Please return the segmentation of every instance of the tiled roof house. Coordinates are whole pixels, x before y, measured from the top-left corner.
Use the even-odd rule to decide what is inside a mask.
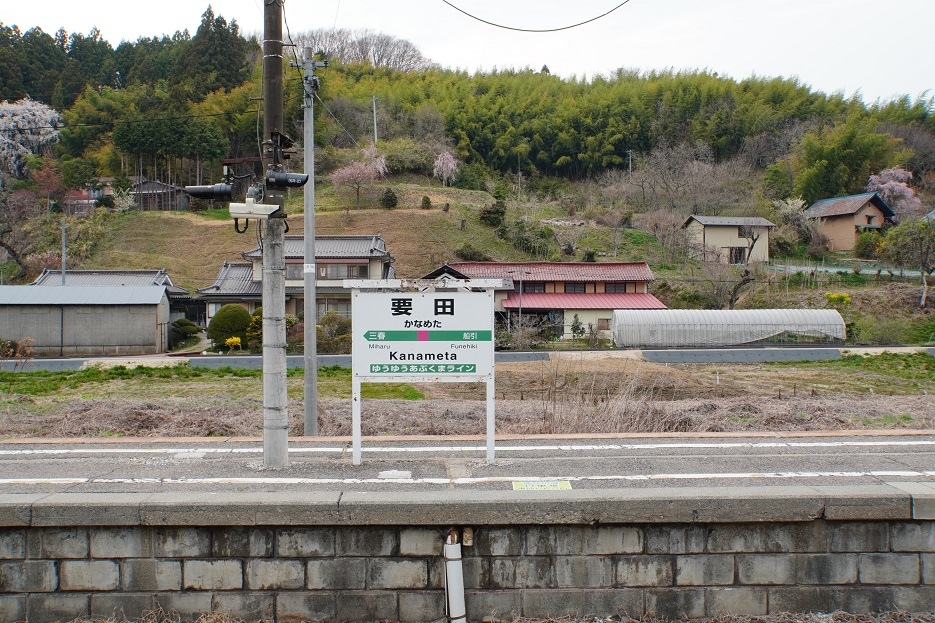
[[[646,262],[615,262],[599,263],[577,262],[459,262],[444,265],[426,275],[425,279],[438,279],[446,276],[462,279],[510,279],[511,286],[495,293],[495,311],[508,326],[518,321],[522,314],[524,326],[532,317],[551,327],[555,336],[561,339],[571,337],[570,327],[576,314],[583,326],[592,328],[602,337],[609,336],[611,313],[616,309],[665,309],[665,305],[648,292],[648,285],[654,278]]]
[[[351,312],[351,292],[342,287],[343,279],[381,279],[394,278],[393,259],[380,235],[360,235],[356,236],[315,236],[316,292],[318,319],[330,310],[349,317]],[[244,262],[224,262],[214,283],[198,290],[198,298],[206,302],[209,320],[223,304],[234,303],[241,304],[251,312],[262,304],[262,281],[263,267],[262,248],[258,246],[243,253]],[[286,236],[284,242],[286,269],[286,313],[299,315],[304,308],[304,238],[300,236]]]

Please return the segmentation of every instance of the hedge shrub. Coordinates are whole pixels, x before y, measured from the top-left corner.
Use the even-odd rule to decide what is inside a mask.
[[[251,321],[251,314],[243,307],[236,304],[227,304],[222,307],[212,318],[208,326],[207,336],[216,346],[223,345],[229,337],[240,337],[242,343],[247,343],[247,337],[246,333]]]

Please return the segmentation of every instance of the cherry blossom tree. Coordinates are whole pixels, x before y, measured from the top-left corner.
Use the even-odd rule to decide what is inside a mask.
[[[363,154],[367,161],[378,177],[382,177],[386,175],[388,171],[388,167],[385,155],[380,154],[375,145],[371,144],[369,147],[363,150]]]
[[[366,185],[371,185],[378,177],[376,170],[370,164],[362,162],[354,162],[333,172],[331,177],[332,183],[335,187],[348,187],[354,189],[356,196],[356,208],[360,209],[360,196],[361,188]],[[344,210],[348,213],[349,209]]]
[[[60,117],[58,112],[46,105],[27,98],[13,103],[5,101],[0,102],[0,166],[4,172],[17,178],[25,179],[27,174],[27,157],[32,154],[39,154],[46,148],[58,140],[59,134],[58,126]]]
[[[35,158],[58,139],[59,114],[53,108],[27,98],[13,103],[5,101],[0,102],[0,180],[11,176],[26,181],[30,172],[29,162],[42,163],[41,159]],[[16,277],[26,273],[24,253],[27,243],[22,232],[23,224],[35,215],[38,208],[37,196],[34,190],[20,189],[10,192],[0,183],[0,247],[18,266]],[[53,180],[43,180],[51,184]]]
[[[24,223],[29,219],[35,216],[38,204],[35,192],[25,189],[19,189],[9,193],[5,188],[0,187],[0,247],[17,266],[17,272],[11,276],[16,278],[26,274],[27,266],[25,259],[25,251],[28,247],[28,239],[23,232]]]
[[[332,183],[335,187],[349,187],[355,191],[356,199],[356,208],[360,210],[360,195],[362,187],[373,184],[377,179],[386,175],[388,169],[385,156],[380,154],[373,144],[363,150],[365,161],[352,163],[333,172],[331,177]],[[349,214],[349,208],[344,211]]]
[[[912,173],[899,167],[894,167],[880,171],[878,174],[869,176],[866,188],[867,192],[876,192],[896,212],[899,217],[910,217],[921,216],[922,204],[912,188],[908,184],[912,177]]]
[[[443,186],[447,186],[450,180],[453,182],[456,176],[459,164],[456,158],[447,150],[441,152],[435,160],[433,172],[433,176],[442,180]]]

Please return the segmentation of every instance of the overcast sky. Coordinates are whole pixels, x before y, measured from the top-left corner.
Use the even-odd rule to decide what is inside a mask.
[[[285,19],[292,33],[322,28],[368,29],[412,41],[427,58],[443,66],[470,71],[548,66],[555,76],[587,78],[623,67],[631,69],[705,69],[740,80],[752,75],[796,77],[803,83],[826,93],[860,94],[866,103],[902,96],[935,96],[935,0],[891,0],[885,3],[867,0],[632,0],[599,20],[561,32],[534,33],[506,30],[478,22],[439,0],[285,0]],[[26,29],[37,26],[52,34],[59,28],[86,35],[95,25],[115,48],[121,41],[168,34],[187,29],[193,35],[209,2],[194,0],[119,1],[33,0],[6,3],[0,14],[2,23]],[[596,17],[618,6],[623,0],[448,0],[452,4],[487,21],[522,29],[560,28]],[[245,34],[260,33],[263,26],[263,0],[214,0],[210,2],[215,14],[237,22]]]

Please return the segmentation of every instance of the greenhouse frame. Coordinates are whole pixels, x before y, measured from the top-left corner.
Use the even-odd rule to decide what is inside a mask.
[[[614,310],[611,327],[614,345],[620,348],[649,347],[714,347],[761,343],[801,343],[842,342],[845,338],[845,321],[835,309],[675,310]]]

